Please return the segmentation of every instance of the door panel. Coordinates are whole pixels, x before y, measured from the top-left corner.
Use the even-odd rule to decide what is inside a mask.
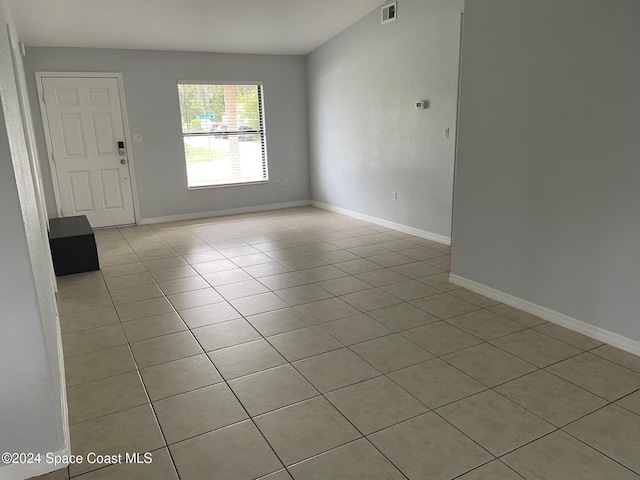
[[[96,149],[95,154],[97,156],[112,156],[117,155],[116,140],[114,135],[113,122],[112,117],[110,113],[98,113],[91,115],[91,123],[93,136]]]
[[[120,174],[118,169],[112,169],[106,170],[104,169],[100,171],[101,190],[103,197],[103,207],[105,211],[118,210],[124,208],[123,195],[120,186]]]
[[[93,200],[93,190],[91,184],[91,176],[90,172],[85,170],[86,171],[74,171],[68,173],[70,190],[74,212],[78,214],[87,214],[94,213],[95,211]]]
[[[78,91],[76,88],[56,88],[55,90],[56,106],[80,106]]]
[[[42,77],[45,106],[63,216],[86,215],[93,228],[98,227],[135,223],[128,157],[125,152],[121,153],[117,147],[117,142],[126,140],[117,78],[73,78],[72,77]]]
[[[60,126],[59,126],[62,137],[62,143],[64,155],[64,158],[69,159],[74,157],[78,157],[82,158],[86,157],[86,150],[84,140],[84,131],[82,127],[82,119],[80,114],[60,114],[58,118]]]
[[[88,98],[88,102],[90,106],[111,106],[111,98],[109,94],[109,90],[107,89],[91,88],[87,90]]]

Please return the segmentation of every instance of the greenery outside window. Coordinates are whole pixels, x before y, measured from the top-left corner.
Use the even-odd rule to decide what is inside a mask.
[[[178,86],[188,185],[189,189],[268,182],[268,171],[263,110],[262,85],[254,83],[250,84],[237,84],[215,83],[208,84],[180,82]]]

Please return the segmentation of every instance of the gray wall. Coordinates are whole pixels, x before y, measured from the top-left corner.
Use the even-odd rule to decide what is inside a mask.
[[[68,447],[68,434],[59,324],[54,292],[48,243],[41,210],[38,201],[40,197],[33,180],[36,176],[25,135],[30,131],[29,117],[24,115],[22,94],[26,89],[20,53],[17,49],[19,41],[7,4],[0,0],[0,24],[4,27],[0,34],[0,244],[0,330],[0,452],[59,452]],[[44,463],[27,465],[14,464],[0,465],[0,478],[6,479],[30,477],[50,470],[50,466]]]
[[[8,140],[3,111],[0,107],[0,226],[0,304],[2,308],[0,314],[0,414],[0,452],[56,452],[63,449],[64,443],[60,398],[56,393],[60,391],[59,378],[52,378],[47,349],[31,264],[24,222]],[[27,214],[34,215],[33,208],[26,206]],[[3,468],[0,468],[0,478],[4,478]],[[6,469],[15,469],[10,465]]]
[[[448,237],[450,233],[459,48],[461,0],[405,0],[398,3],[398,21],[381,26],[379,8],[310,54],[308,60],[309,121],[312,198],[318,201]],[[414,110],[414,101],[428,98],[431,107],[423,111]],[[443,126],[451,127],[451,139],[443,139]],[[392,191],[398,191],[398,201],[392,201]]]
[[[636,0],[473,0],[466,4],[462,68],[459,152],[457,160],[453,244],[453,273],[640,342],[640,26],[640,3]]]
[[[119,72],[123,74],[126,103],[131,133],[142,133],[143,144],[132,144],[141,217],[149,218],[305,200],[309,199],[309,183],[306,104],[306,62],[303,56],[248,55],[68,48],[28,48],[25,62],[36,126],[36,131],[50,216],[57,216],[35,84],[34,71]],[[269,167],[271,180],[269,184],[196,190],[190,192],[187,187],[177,88],[178,80],[226,81],[263,81]],[[289,185],[276,188],[274,179],[288,177]]]

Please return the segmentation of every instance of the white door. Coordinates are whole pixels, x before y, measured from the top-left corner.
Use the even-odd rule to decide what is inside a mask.
[[[86,215],[93,228],[135,223],[129,166],[118,82],[118,78],[84,78],[42,77],[42,85],[55,173],[52,181],[57,182],[62,216]]]

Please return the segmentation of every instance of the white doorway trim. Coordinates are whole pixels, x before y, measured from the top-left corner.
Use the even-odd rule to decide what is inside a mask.
[[[134,211],[135,224],[140,224],[140,214],[136,180],[135,175],[134,157],[132,145],[132,138],[129,126],[122,73],[114,72],[35,72],[37,90],[41,116],[42,118],[48,160],[51,172],[57,215],[62,218],[62,203],[59,188],[57,170],[52,155],[53,150],[51,137],[48,125],[48,120],[46,114],[46,106],[44,102],[43,78],[53,77],[62,78],[114,78],[117,80],[120,97],[120,103],[123,119],[125,135],[127,142],[127,154],[129,165],[129,172],[131,183]]]

